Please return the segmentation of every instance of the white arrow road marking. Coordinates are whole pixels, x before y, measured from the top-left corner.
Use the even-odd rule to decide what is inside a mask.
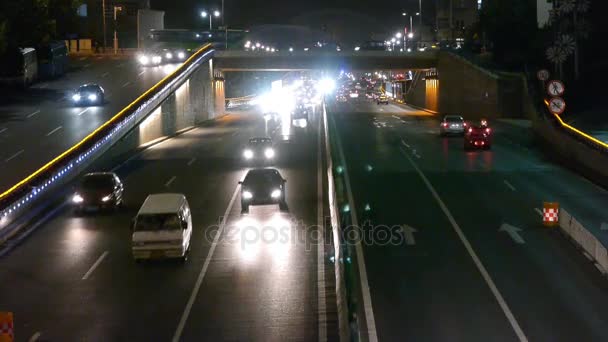
[[[507,232],[514,242],[518,244],[525,244],[524,240],[519,233],[520,231],[521,233],[522,229],[516,227],[505,223],[503,223],[499,229],[499,231],[502,231]]]
[[[405,225],[401,225],[402,232],[404,236],[406,243],[406,244],[411,246],[416,244],[415,238],[414,235],[417,231],[416,229],[410,226],[403,224]]]

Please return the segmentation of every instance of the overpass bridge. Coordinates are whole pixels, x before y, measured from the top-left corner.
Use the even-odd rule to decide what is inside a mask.
[[[316,51],[301,51],[293,52],[283,51],[271,53],[265,52],[239,51],[216,51],[214,55],[215,62],[214,67],[222,71],[294,71],[320,69],[374,70],[405,69],[427,69],[437,67],[439,51],[413,52],[409,53],[382,51],[347,51],[338,52]]]

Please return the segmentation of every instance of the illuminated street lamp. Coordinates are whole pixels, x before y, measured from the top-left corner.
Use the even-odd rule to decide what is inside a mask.
[[[213,16],[217,18],[218,17],[220,17],[221,13],[217,10],[213,11],[213,15],[205,10],[203,10],[200,15],[201,15],[202,18],[209,18],[209,29],[211,32],[212,28],[212,18]]]

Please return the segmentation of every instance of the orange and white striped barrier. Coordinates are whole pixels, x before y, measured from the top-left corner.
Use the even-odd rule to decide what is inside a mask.
[[[13,321],[13,312],[0,312],[0,342],[14,342]]]
[[[549,227],[557,226],[559,223],[559,203],[555,202],[543,202],[543,225]]]

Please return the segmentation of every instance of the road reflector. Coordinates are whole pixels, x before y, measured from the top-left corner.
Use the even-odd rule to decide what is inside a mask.
[[[552,227],[558,225],[559,221],[559,203],[555,202],[543,202],[543,225],[548,227]]]
[[[14,342],[13,323],[13,312],[0,312],[0,342]]]

